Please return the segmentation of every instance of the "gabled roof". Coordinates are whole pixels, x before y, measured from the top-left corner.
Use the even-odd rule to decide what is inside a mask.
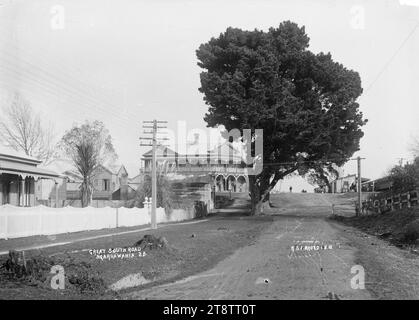
[[[224,142],[211,150],[209,152],[210,157],[214,157],[219,159],[222,160],[235,160],[239,161],[243,160],[242,154],[238,149],[234,147],[232,143],[228,142]]]
[[[156,148],[156,154],[158,157],[173,158],[177,157],[180,155],[178,153],[167,147],[166,146],[158,145]],[[143,154],[143,160],[145,160],[147,158],[151,158],[152,156],[152,150],[150,150]]]
[[[124,165],[121,165],[117,173],[117,175],[124,175],[128,176],[128,172],[125,167]]]
[[[112,175],[117,175],[116,166],[108,165],[107,166],[102,164],[100,164],[100,166],[99,164],[95,170],[100,169],[101,167],[101,169],[106,171]]]

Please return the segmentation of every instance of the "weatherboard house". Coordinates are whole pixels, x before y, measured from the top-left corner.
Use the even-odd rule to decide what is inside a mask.
[[[100,164],[94,171],[92,176],[93,184],[93,189],[92,200],[129,200],[135,197],[137,185],[131,182],[128,176],[128,173],[124,165],[118,165]],[[61,164],[57,161],[54,166],[61,167],[60,171],[66,178],[66,200],[70,201],[79,200],[81,199],[81,186],[83,179],[79,173],[74,171],[70,162],[65,165],[58,166]],[[59,162],[65,163],[66,159]]]
[[[0,205],[28,206],[37,206],[43,198],[53,198],[56,202],[59,197],[59,191],[62,187],[64,182],[63,177],[59,174],[51,170],[46,169],[42,167],[42,161],[38,160],[23,153],[17,151],[10,147],[0,143]],[[48,181],[49,188],[44,190],[44,193],[40,192],[42,184]]]
[[[138,187],[137,183],[131,181],[128,176],[128,172],[123,164],[100,164],[94,171],[92,177],[93,189],[92,200],[102,201],[102,205],[110,205],[105,201],[118,200],[129,200],[134,198]],[[81,205],[81,186],[83,181],[83,177],[79,173],[74,170],[74,166],[71,160],[60,158],[56,158],[46,168],[51,171],[58,172],[64,181],[63,187],[59,188],[58,207],[69,205],[72,206],[77,206]],[[48,199],[47,194],[50,188],[48,180],[38,186],[39,194],[44,194],[43,198],[49,201],[37,201],[46,205],[55,206],[55,199]]]

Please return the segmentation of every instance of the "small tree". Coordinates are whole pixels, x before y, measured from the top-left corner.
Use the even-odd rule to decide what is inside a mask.
[[[72,159],[74,166],[78,173],[82,176],[83,180],[80,188],[82,197],[81,196],[82,207],[86,207],[91,203],[93,191],[93,177],[95,170],[98,166],[107,162],[113,162],[117,157],[112,142],[111,136],[102,122],[98,121],[86,122],[80,126],[76,125],[71,129],[65,133],[60,143],[60,147],[64,152],[66,156]]]
[[[170,212],[172,208],[172,193],[171,184],[167,176],[171,171],[167,163],[157,164],[156,172],[157,180],[157,207],[165,208],[166,212]],[[137,190],[135,201],[135,206],[141,207],[146,197],[152,197],[152,183],[150,175],[145,175],[143,180]]]
[[[53,129],[51,124],[46,124],[41,121],[42,115],[34,111],[27,100],[24,99],[20,94],[16,93],[10,105],[3,108],[3,115],[0,119],[0,140],[2,140],[17,151],[23,151],[26,155],[37,158],[47,164],[56,156],[54,138]]]

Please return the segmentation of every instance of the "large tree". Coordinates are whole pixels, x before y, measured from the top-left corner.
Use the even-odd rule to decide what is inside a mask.
[[[23,151],[26,155],[37,158],[47,164],[53,159],[56,153],[56,146],[54,142],[54,138],[53,129],[51,124],[41,120],[43,118],[41,114],[34,111],[30,104],[22,95],[16,92],[10,104],[3,107],[2,117],[0,119],[0,139],[17,151]]]
[[[359,148],[359,143],[363,134],[361,127],[366,123],[356,101],[362,92],[359,74],[332,60],[331,54],[319,53],[315,54],[308,50],[309,40],[304,28],[294,23],[287,21],[280,24],[278,28],[271,28],[266,32],[258,30],[246,31],[235,28],[229,28],[217,38],[213,38],[197,49],[198,65],[205,70],[201,74],[201,90],[209,110],[204,119],[210,128],[222,125],[229,131],[233,129],[263,129],[263,169],[259,174],[250,176],[250,187],[253,214],[261,213],[263,202],[268,201],[269,193],[279,180],[291,173],[296,172],[302,175],[309,174],[318,180],[327,181],[331,174],[336,174],[335,168],[344,164]]]
[[[83,179],[81,186],[81,197],[82,207],[86,207],[91,203],[93,191],[93,181],[95,169],[100,165],[107,163],[112,163],[117,158],[112,142],[111,136],[102,122],[98,121],[89,122],[87,121],[83,124],[74,126],[64,134],[61,140],[60,145],[66,156],[72,159],[74,167]]]

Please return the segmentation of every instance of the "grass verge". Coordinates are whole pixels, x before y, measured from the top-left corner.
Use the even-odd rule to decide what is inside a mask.
[[[90,292],[77,289],[70,285],[63,290],[52,290],[50,284],[50,278],[37,283],[0,274],[0,299],[117,299],[124,298],[124,293],[177,280],[208,270],[240,248],[254,242],[263,230],[269,226],[272,220],[270,217],[234,217],[219,218],[215,217],[203,222],[194,224],[176,225],[160,229],[79,242],[59,247],[54,247],[41,250],[26,251],[27,260],[41,256],[51,260],[44,272],[48,272],[52,264],[61,263],[67,275],[75,275],[80,278],[87,279],[98,276],[106,290],[94,290]],[[158,240],[165,245],[144,246],[145,255],[135,254],[125,259],[116,258],[108,259],[106,255],[110,252],[118,252],[122,248],[128,248],[140,246],[146,234]],[[135,275],[139,275],[146,280],[138,286],[123,289],[117,292],[108,289],[122,279],[140,279]],[[0,261],[0,266],[6,262],[7,257],[3,257]],[[84,271],[88,273],[83,278]],[[80,265],[85,267],[80,270]]]
[[[345,217],[337,215],[329,217],[330,219],[351,226],[355,227],[367,233],[378,237],[385,240],[398,247],[416,250],[418,246],[419,234],[419,210],[418,206],[413,208],[408,208],[380,214],[374,214],[357,217]]]

